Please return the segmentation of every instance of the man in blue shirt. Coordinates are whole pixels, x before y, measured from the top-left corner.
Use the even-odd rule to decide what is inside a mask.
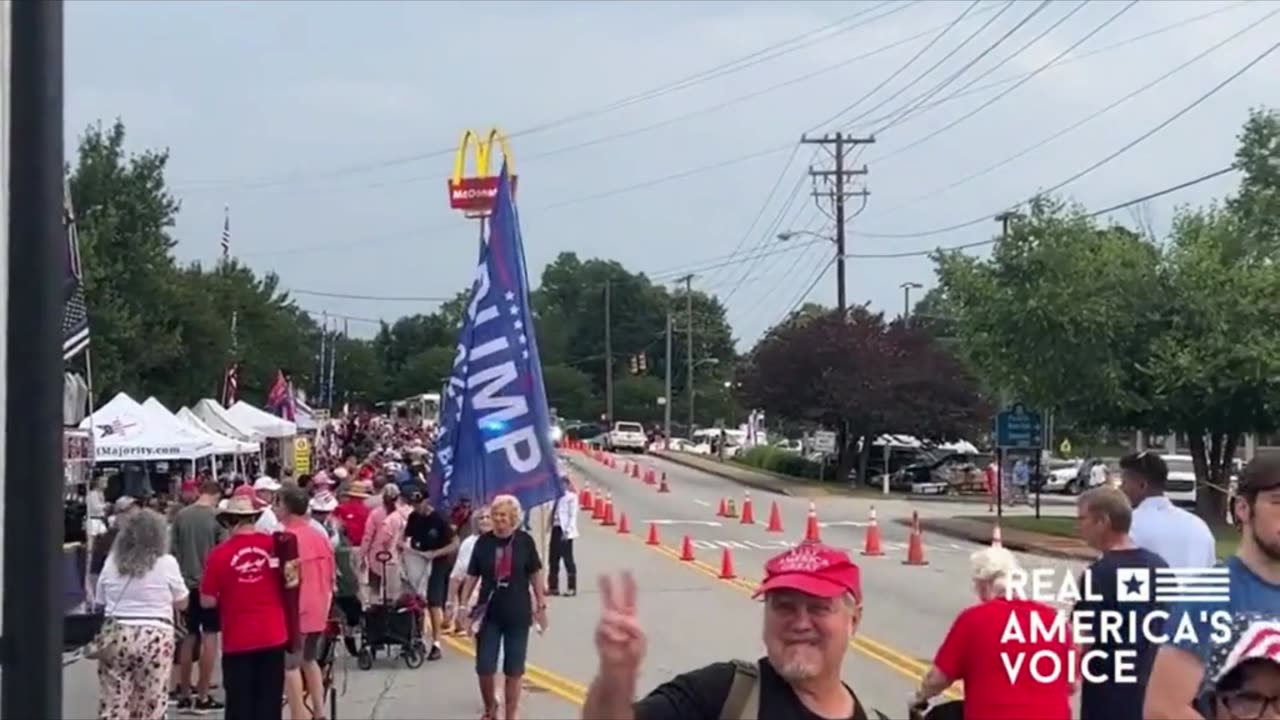
[[[1213,679],[1205,672],[1215,651],[1236,641],[1233,630],[1250,617],[1274,617],[1280,606],[1280,457],[1254,458],[1243,470],[1232,509],[1241,528],[1241,541],[1237,553],[1224,563],[1229,579],[1228,597],[1223,600],[1178,603],[1172,610],[1166,629],[1172,640],[1159,650],[1147,688],[1143,717],[1147,720],[1203,720],[1205,694],[1212,689]]]

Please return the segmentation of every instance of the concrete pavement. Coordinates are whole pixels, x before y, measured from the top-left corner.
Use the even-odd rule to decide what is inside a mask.
[[[833,496],[816,500],[823,541],[850,550],[863,570],[864,618],[858,650],[883,664],[922,675],[955,616],[974,602],[969,575],[968,556],[981,545],[963,541],[925,537],[927,567],[903,566],[909,531],[892,520],[919,511],[921,516],[953,514],[948,508],[930,507],[895,499],[870,501],[864,498]],[[756,525],[742,525],[739,521],[715,517],[720,497],[734,498],[741,505],[744,490],[730,480],[656,458],[640,456],[622,458],[667,475],[670,494],[659,494],[653,487],[622,473],[622,464],[614,471],[582,454],[570,454],[570,461],[593,486],[613,493],[616,513],[627,512],[634,533],[644,533],[649,522],[656,522],[666,544],[677,547],[681,536],[689,533],[701,561],[716,565],[722,548],[731,548],[740,575],[757,581],[765,558],[802,539],[810,500],[760,491],[752,492]],[[877,508],[884,557],[861,557],[865,530],[872,505]],[[1053,568],[1056,575],[1079,572],[1080,562],[1018,554],[1025,568]],[[764,531],[771,503],[777,502],[785,531],[775,535]]]

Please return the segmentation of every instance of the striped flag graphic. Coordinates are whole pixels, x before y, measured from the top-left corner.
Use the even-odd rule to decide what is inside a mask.
[[[90,328],[83,279],[76,217],[74,211],[68,179],[64,179],[64,224],[67,236],[67,262],[64,280],[64,306],[62,322],[63,348],[64,360],[70,360],[84,351],[90,343]]]
[[[222,257],[224,261],[229,259],[231,239],[231,235],[229,213],[229,206],[224,206],[224,223],[221,235],[221,245]]]

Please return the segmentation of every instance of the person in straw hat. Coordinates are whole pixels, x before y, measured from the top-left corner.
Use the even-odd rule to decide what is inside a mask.
[[[282,584],[273,536],[258,531],[255,525],[264,511],[255,501],[253,490],[246,486],[238,489],[216,515],[229,532],[227,539],[213,548],[208,557],[199,590],[203,607],[218,609],[223,643],[222,673],[225,692],[225,720],[281,719],[284,687],[285,651],[288,637]]]
[[[363,539],[367,522],[372,509],[367,505],[367,500],[372,493],[372,485],[363,481],[346,481],[339,488],[339,503],[332,513],[340,524],[346,537],[352,545],[359,545]]]

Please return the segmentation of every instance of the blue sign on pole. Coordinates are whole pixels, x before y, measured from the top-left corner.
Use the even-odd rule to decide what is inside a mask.
[[[997,448],[1006,449],[1034,450],[1043,448],[1042,419],[1038,412],[1028,410],[1018,402],[997,415],[995,431]]]

